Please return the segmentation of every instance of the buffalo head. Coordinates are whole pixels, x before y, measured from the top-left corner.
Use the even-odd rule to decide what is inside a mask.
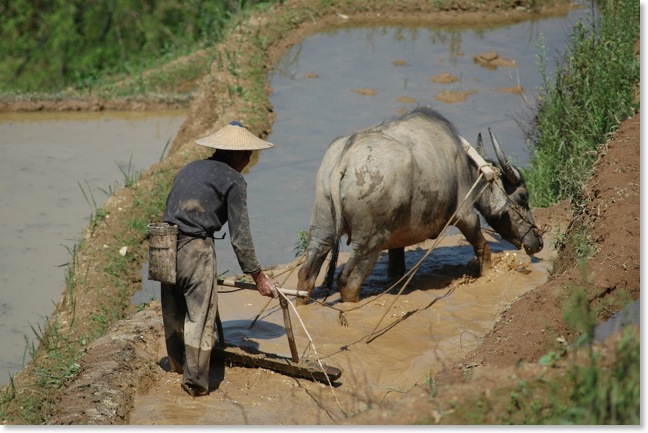
[[[529,194],[523,177],[519,170],[511,164],[499,144],[493,130],[488,129],[498,162],[497,166],[501,172],[499,179],[486,188],[475,205],[490,226],[506,240],[519,248],[524,248],[527,254],[531,255],[540,251],[543,247],[542,234],[536,224],[528,203]],[[480,132],[478,136],[477,151],[484,156],[483,143]]]

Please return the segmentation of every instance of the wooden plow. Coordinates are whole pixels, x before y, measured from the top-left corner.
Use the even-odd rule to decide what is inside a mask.
[[[302,378],[326,383],[333,382],[340,378],[342,371],[337,368],[309,360],[299,360],[290,317],[288,302],[285,297],[279,295],[279,300],[283,313],[284,325],[291,354],[291,358],[263,352],[253,349],[227,345],[224,338],[224,333],[219,314],[216,320],[219,344],[214,348],[214,352],[222,359],[229,363],[249,367],[264,368],[294,377]],[[237,281],[230,279],[216,279],[219,286],[256,290],[256,285]],[[306,298],[307,293],[291,289],[277,288],[283,295],[292,295]]]

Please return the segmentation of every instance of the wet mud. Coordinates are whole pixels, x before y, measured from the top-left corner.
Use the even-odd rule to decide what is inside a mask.
[[[460,234],[446,237],[426,258],[433,241],[410,248],[406,255],[409,270],[423,259],[421,266],[408,283],[389,280],[386,272],[387,256],[381,257],[372,274],[364,283],[360,303],[341,303],[337,292],[326,297],[321,288],[312,294],[317,301],[291,309],[291,319],[300,359],[339,368],[343,375],[331,384],[293,377],[266,369],[225,365],[212,358],[212,392],[207,396],[194,399],[180,390],[181,375],[160,369],[160,379],[150,388],[135,397],[129,424],[215,424],[226,425],[337,424],[354,415],[397,398],[418,384],[427,384],[443,368],[461,361],[462,357],[478,345],[500,315],[518,297],[546,281],[549,258],[552,252],[549,248],[533,258],[502,243],[493,243],[493,268],[479,279],[471,273],[472,249]],[[226,343],[291,358],[279,301],[260,297],[252,291],[224,289],[218,296]],[[275,269],[275,277],[286,288],[295,288],[299,260]],[[164,342],[160,337],[158,357],[163,362],[165,355]],[[338,264],[338,271],[347,257],[344,252]]]

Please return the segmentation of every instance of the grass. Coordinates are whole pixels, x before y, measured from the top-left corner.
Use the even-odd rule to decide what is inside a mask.
[[[118,163],[117,164],[124,178],[124,186],[127,188],[131,188],[135,187],[139,176],[138,172],[132,172],[132,155],[131,153],[127,167],[124,167]],[[108,194],[111,195],[113,194]]]
[[[295,253],[295,257],[298,257],[304,254],[308,243],[308,238],[309,234],[308,231],[301,230],[297,232],[297,240],[293,249]]]
[[[133,202],[126,217],[111,219],[109,248],[101,254],[89,250],[89,243],[81,242],[69,250],[72,258],[66,272],[67,300],[56,313],[67,318],[68,328],[61,329],[56,318],[46,319],[44,326],[33,328],[39,345],[29,348],[34,360],[19,381],[12,377],[0,395],[0,419],[15,424],[45,424],[56,401],[57,391],[78,372],[78,362],[90,342],[104,334],[114,321],[127,316],[134,310],[128,300],[138,285],[137,276],[144,258],[148,222],[158,220],[164,208],[165,200],[177,167],[168,163],[147,174],[142,188],[139,175],[131,174],[130,168],[121,170]],[[562,170],[580,170],[579,175],[589,173],[575,159],[593,155],[617,122],[635,108],[628,100],[638,79],[638,64],[628,52],[630,42],[638,33],[638,5],[608,3],[617,16],[612,22],[594,28],[601,31],[594,36],[583,27],[575,28],[571,54],[560,66],[556,85],[545,76],[545,90],[534,125],[535,137],[531,173],[525,176],[539,201],[535,205],[554,202],[563,194],[573,194],[583,177],[564,179]],[[612,366],[599,364],[599,355],[592,353],[587,364],[571,370],[568,378],[555,383],[545,378],[520,382],[513,388],[496,390],[502,400],[488,399],[450,403],[456,410],[465,406],[469,422],[484,423],[501,402],[499,423],[535,424],[572,422],[634,423],[638,391],[638,337],[628,334],[620,343]],[[269,126],[268,113],[270,109],[265,86],[265,50],[302,21],[316,19],[317,13],[313,8],[288,10],[276,24],[275,34],[264,36],[256,28],[247,29],[251,37],[201,59],[196,65],[178,65],[147,74],[144,68],[130,70],[127,78],[113,76],[94,83],[87,81],[79,89],[86,93],[135,98],[145,95],[163,98],[183,98],[174,74],[184,74],[189,78],[206,73],[204,84],[211,91],[215,114],[225,113],[235,99],[243,100],[244,122],[262,131]],[[77,292],[96,269],[78,257],[94,257],[102,275],[88,294],[96,308],[88,315],[90,326],[80,332],[76,309]],[[86,181],[87,191],[78,183],[92,211],[88,230],[90,236],[107,230],[108,210],[98,207]],[[17,92],[8,98],[63,98],[71,96],[64,92],[43,95]],[[232,78],[225,83],[218,83],[211,71],[228,71]],[[555,352],[548,361],[556,365],[564,361],[569,352]],[[577,244],[583,257],[587,257],[587,235],[585,231]],[[593,107],[584,118],[571,117],[579,106]],[[239,15],[230,25],[241,25],[245,15]],[[304,233],[298,233],[297,252],[304,241]],[[568,127],[575,122],[585,126],[574,132]],[[436,384],[429,382],[431,396],[437,393]],[[616,95],[623,103],[607,105]],[[118,253],[122,246],[129,247],[126,256]],[[565,383],[569,383],[572,394],[564,394]],[[333,7],[341,3],[331,0],[324,7]],[[589,72],[604,73],[610,76],[589,76]],[[620,371],[630,371],[628,383]],[[613,91],[621,78],[623,89]],[[438,1],[439,8],[446,7],[448,2]],[[600,98],[591,92],[606,92]],[[587,143],[584,155],[580,146]]]
[[[613,345],[597,346],[592,345],[596,320],[596,315],[591,307],[583,289],[573,291],[573,295],[564,304],[565,314],[569,321],[582,335],[578,345],[560,352],[552,351],[541,358],[539,364],[545,366],[544,372],[531,379],[518,380],[514,385],[495,388],[490,394],[461,401],[440,402],[443,424],[460,425],[467,424],[490,425],[640,425],[640,337],[638,329],[631,327],[626,328]],[[434,418],[423,418],[422,424],[434,424]]]
[[[640,425],[640,340],[637,330],[631,327],[626,328],[615,349],[612,363],[602,365],[601,360],[603,356],[593,345],[597,316],[596,312],[591,306],[585,290],[576,289],[570,291],[571,295],[564,305],[565,320],[582,336],[576,343],[583,347],[587,357],[587,362],[574,363],[568,368],[569,392],[569,404],[559,407],[549,421],[567,424],[611,425]]]
[[[531,135],[533,139],[531,166],[526,173],[527,184],[532,192],[535,207],[544,207],[569,198],[575,220],[574,229],[558,238],[562,257],[567,257],[583,266],[583,288],[568,287],[564,290],[570,294],[563,305],[565,319],[580,337],[577,342],[580,351],[563,346],[542,356],[538,364],[551,369],[563,365],[561,373],[542,375],[532,380],[520,381],[513,387],[498,388],[492,395],[460,402],[450,402],[443,421],[450,424],[585,425],[640,425],[640,336],[636,329],[627,327],[611,355],[593,346],[594,331],[599,314],[608,313],[606,304],[595,307],[588,297],[587,260],[595,253],[589,238],[589,230],[581,217],[588,199],[582,195],[582,188],[589,176],[599,151],[609,136],[625,118],[635,113],[637,105],[635,97],[639,82],[639,62],[636,56],[635,44],[639,30],[639,4],[613,0],[600,2],[603,17],[588,28],[582,23],[577,23],[574,27],[567,52],[560,58],[555,81],[546,76],[544,46],[540,45],[539,63],[544,79],[544,91],[540,97]],[[611,305],[627,305],[630,296],[622,290],[620,295],[606,302]],[[558,263],[554,273],[560,273],[565,265]]]
[[[62,4],[55,8],[37,4],[22,8],[20,3],[8,5],[3,8],[5,24],[0,31],[1,38],[0,49],[5,54],[0,61],[1,90],[12,92],[26,93],[43,90],[49,94],[60,93],[68,97],[99,94],[113,98],[158,95],[165,98],[175,95],[185,95],[192,89],[182,88],[183,84],[205,74],[210,62],[209,57],[197,55],[202,49],[212,47],[221,40],[230,19],[242,10],[253,6],[260,0],[249,0],[218,2],[202,0],[145,3],[129,0],[114,3]]]
[[[640,66],[635,47],[640,24],[638,3],[615,0],[603,0],[599,2],[602,13],[601,18],[587,26],[581,21],[574,26],[566,52],[559,58],[555,79],[546,74],[546,52],[540,37],[538,63],[544,82],[537,104],[535,119],[529,130],[532,144],[530,168],[525,175],[534,207],[547,207],[560,201],[579,197],[582,186],[587,179],[598,155],[598,151],[621,122],[634,113],[638,106],[634,96],[638,87]]]
[[[45,318],[45,327],[37,326],[32,326],[32,330],[38,342],[37,348],[32,345],[31,355],[36,361],[31,376],[31,383],[27,386],[18,387],[12,376],[10,380],[10,386],[4,388],[0,401],[0,406],[4,408],[21,394],[21,405],[14,409],[12,417],[19,419],[22,424],[43,424],[46,420],[46,415],[53,402],[50,396],[58,390],[81,370],[78,361],[85,351],[86,339],[71,341],[69,335],[69,329],[62,330],[60,324]],[[4,420],[8,414],[3,409],[2,414]]]
[[[103,209],[97,206],[97,202],[95,198],[89,183],[85,179],[85,183],[87,191],[81,183],[77,181],[77,185],[78,184],[87,203],[91,209],[90,220],[89,225],[91,234],[93,233],[101,222],[105,220],[106,215]]]
[[[78,266],[78,245],[74,244],[71,248],[65,247],[70,255],[71,259],[69,263],[65,264],[65,286],[67,290],[67,300],[66,300],[68,307],[74,310],[75,304],[75,295],[76,279],[75,277]]]

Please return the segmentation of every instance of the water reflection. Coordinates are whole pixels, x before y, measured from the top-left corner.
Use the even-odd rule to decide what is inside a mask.
[[[518,124],[522,113],[531,108],[541,79],[536,62],[538,39],[542,33],[547,53],[562,52],[572,25],[587,15],[587,9],[572,11],[567,17],[549,18],[505,26],[477,28],[374,27],[336,29],[311,36],[288,51],[268,78],[273,89],[271,103],[277,116],[269,139],[276,147],[258,154],[259,162],[245,175],[248,182],[251,228],[260,261],[264,265],[292,262],[298,231],[308,229],[313,198],[315,174],[328,144],[336,137],[382,121],[418,105],[433,105],[458,126],[460,133],[472,141],[489,126],[495,130],[505,151],[518,163],[524,165],[529,161],[524,135]],[[30,324],[38,324],[50,313],[63,288],[63,264],[70,258],[66,249],[74,244],[93,211],[78,185],[89,187],[99,207],[107,197],[100,189],[109,190],[115,181],[124,180],[119,165],[140,171],[158,160],[167,141],[179,129],[183,115],[162,115],[151,121],[140,119],[134,130],[131,121],[95,113],[96,118],[78,122],[41,118],[22,123],[17,118],[0,117],[1,177],[3,188],[0,230],[6,240],[0,248],[0,277],[2,296],[0,303],[0,329],[6,351],[0,356],[0,373],[16,371],[21,366],[25,335],[31,336]],[[219,271],[240,272],[227,237],[216,241]],[[485,68],[473,62],[474,56],[489,51],[516,62],[516,67]],[[147,269],[142,269],[144,288],[135,300],[136,304],[159,296],[155,282],[147,281]],[[442,91],[471,92],[462,103],[440,102],[436,96]],[[446,85],[429,80],[438,73],[450,73],[460,79]],[[498,90],[520,84],[522,95]],[[551,75],[553,64],[549,64],[546,71]],[[64,138],[56,138],[61,130]]]
[[[259,153],[259,163],[247,174],[252,230],[261,264],[287,263],[293,260],[298,230],[308,230],[315,184],[315,174],[327,146],[334,138],[380,122],[418,105],[432,105],[454,122],[462,135],[474,142],[478,132],[485,133],[488,126],[494,129],[506,153],[518,164],[527,165],[529,158],[528,147],[519,123],[532,107],[541,79],[536,62],[538,39],[541,34],[548,53],[562,52],[571,28],[578,19],[587,20],[587,8],[570,12],[568,16],[523,22],[515,25],[471,29],[380,26],[376,27],[340,28],[312,35],[286,52],[269,78],[273,91],[270,98],[277,116],[268,140],[276,144],[272,150]],[[500,57],[516,61],[516,67],[485,68],[473,62],[473,56],[495,50]],[[239,271],[227,239],[219,242],[219,269]],[[437,93],[448,90],[455,91],[476,90],[463,103],[446,103],[436,100]],[[459,77],[458,81],[448,84],[432,82],[429,78],[445,71]],[[522,95],[499,90],[518,84],[525,90]],[[357,94],[353,89],[373,89],[374,95]],[[549,64],[546,71],[551,75],[553,66]]]
[[[315,34],[291,49],[282,59],[270,78],[274,93],[271,98],[277,117],[270,140],[292,150],[308,147],[304,152],[311,150],[310,143],[316,141],[322,149],[334,138],[382,121],[419,105],[433,105],[456,124],[464,135],[473,140],[479,132],[490,126],[506,139],[503,145],[507,154],[517,154],[517,162],[524,165],[528,162],[528,152],[523,133],[516,121],[532,110],[536,88],[542,84],[536,61],[538,34],[544,34],[544,43],[550,53],[564,46],[566,18],[553,18],[488,29],[441,29],[385,27],[371,28],[343,28]],[[496,52],[500,57],[515,62],[513,67],[486,68],[473,59],[484,52]],[[440,103],[435,96],[448,91],[475,91],[463,104]],[[431,78],[441,73],[450,73],[459,79],[452,83],[434,83]],[[524,91],[522,97],[497,90],[519,85]],[[569,15],[571,20],[585,13],[576,11]],[[355,89],[367,89],[373,92],[354,92]],[[402,100],[413,101],[403,105]]]
[[[383,121],[419,105],[432,105],[457,125],[460,133],[472,141],[489,126],[494,129],[505,151],[516,164],[526,165],[530,156],[519,122],[532,108],[536,90],[542,83],[536,60],[539,38],[542,34],[547,53],[563,51],[570,30],[577,20],[587,20],[588,8],[570,12],[568,16],[528,21],[512,25],[471,28],[446,27],[440,28],[387,26],[335,28],[312,35],[286,52],[268,78],[273,90],[270,99],[277,117],[268,140],[276,144],[273,149],[257,153],[259,160],[245,176],[247,180],[251,228],[259,260],[264,267],[294,260],[298,231],[308,230],[314,193],[315,175],[327,146],[334,138]],[[229,241],[227,224],[219,235],[226,238],[216,241],[219,273],[237,274],[240,270]],[[515,67],[484,67],[473,60],[474,56],[495,50],[499,57],[515,61]],[[445,91],[472,91],[462,103],[447,103],[437,100],[437,94]],[[144,294],[138,294],[135,300],[159,297],[159,284],[145,281]],[[446,85],[429,79],[441,73],[456,75],[459,79]],[[524,90],[521,94],[501,90],[518,85]],[[548,64],[547,73],[552,74],[553,64]],[[365,88],[372,92],[357,92]]]

